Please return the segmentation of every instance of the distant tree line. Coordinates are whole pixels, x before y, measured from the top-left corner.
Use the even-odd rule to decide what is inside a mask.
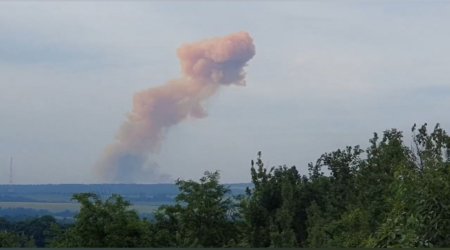
[[[61,225],[51,216],[13,223],[0,219],[0,245],[6,247],[191,247],[450,247],[450,137],[438,124],[429,132],[426,124],[417,128],[415,124],[412,129],[412,146],[406,146],[401,132],[395,129],[385,131],[380,135],[375,133],[368,148],[364,150],[357,146],[351,146],[324,154],[314,163],[309,163],[309,175],[300,175],[295,166],[280,166],[266,169],[260,151],[250,167],[253,186],[244,195],[233,197],[229,195],[230,191],[225,185],[219,184],[219,172],[208,172],[198,181],[177,180],[176,184],[180,190],[174,205],[161,206],[156,212],[152,220],[141,219],[136,212],[130,208],[130,203],[117,194],[104,200],[92,193],[75,194],[72,198],[81,204],[80,212],[75,216],[75,222],[70,225]]]

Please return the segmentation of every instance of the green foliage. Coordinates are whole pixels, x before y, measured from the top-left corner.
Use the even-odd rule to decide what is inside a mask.
[[[351,206],[355,201],[357,196],[356,183],[356,177],[362,163],[360,156],[362,152],[359,146],[351,147],[349,146],[342,150],[339,149],[333,152],[323,154],[318,160],[315,165],[310,164],[309,168],[310,172],[310,181],[308,182],[309,196],[307,207],[308,231],[307,229],[308,236],[307,241],[309,246],[318,247],[323,247],[347,245],[355,245],[355,243],[350,244],[349,242],[345,244],[335,239],[342,231],[341,227],[354,228],[345,224],[353,221],[349,219],[354,217],[351,210]],[[325,165],[331,176],[325,176],[321,170]]]
[[[160,207],[154,215],[154,220],[150,222],[140,219],[135,211],[129,208],[130,204],[117,194],[103,201],[97,195],[89,193],[76,194],[73,198],[81,204],[81,209],[74,224],[67,228],[58,224],[54,218],[48,216],[15,223],[0,218],[0,246],[9,247],[45,246],[62,247],[384,247],[450,247],[450,138],[438,123],[430,133],[426,124],[418,128],[413,126],[412,147],[405,146],[402,132],[394,129],[384,131],[381,137],[375,133],[367,150],[362,150],[359,146],[347,147],[323,154],[315,163],[308,164],[309,176],[301,176],[295,167],[278,166],[266,170],[259,151],[256,161],[251,161],[250,173],[253,186],[246,190],[246,195],[238,199],[230,196],[229,188],[219,184],[219,172],[207,173],[198,181],[176,181],[179,191],[174,205]]]
[[[4,232],[0,232],[0,247],[16,248],[17,247],[34,247],[35,245],[33,240],[26,236],[22,234],[17,234],[17,233],[2,231]]]
[[[284,166],[274,167],[267,171],[261,158],[261,152],[259,152],[256,162],[252,161],[251,172],[254,189],[247,189],[247,196],[241,202],[241,212],[245,222],[244,229],[246,235],[243,240],[245,245],[253,247],[266,247],[270,246],[279,247],[293,247],[301,245],[303,239],[305,227],[303,218],[306,212],[304,206],[302,206],[302,194],[301,190],[303,180],[294,166],[290,168]]]
[[[52,226],[56,225],[56,219],[51,216],[43,216],[38,218],[26,220],[18,223],[15,226],[15,231],[28,236],[32,239],[37,247],[44,247],[47,243],[51,241],[54,236],[51,230]]]
[[[229,189],[224,186],[219,184],[219,172],[205,172],[205,176],[202,177],[199,182],[178,180],[176,183],[180,191],[176,198],[177,205],[162,207],[158,212],[156,218],[156,226],[158,229],[157,241],[161,243],[169,243],[169,245],[174,245],[186,247],[217,247],[226,246],[231,242],[235,242],[236,234],[236,229],[233,222],[234,214],[232,200],[228,197]]]
[[[381,140],[376,133],[370,141],[370,146],[366,151],[367,159],[358,158],[361,151],[348,148],[323,155],[315,165],[309,164],[311,187],[318,194],[308,209],[308,245],[314,247],[327,247],[331,246],[348,247],[372,246],[381,247],[406,247],[449,246],[449,240],[450,197],[449,152],[449,136],[438,126],[428,135],[425,123],[413,137],[414,149],[404,146],[402,133],[394,129],[385,131]],[[328,165],[332,175],[326,177],[321,171],[321,165]],[[416,131],[414,125],[412,132]]]
[[[412,169],[414,165],[411,159],[412,157],[410,149],[403,145],[403,136],[401,132],[394,129],[384,132],[380,142],[376,132],[370,141],[371,145],[366,151],[367,155],[367,160],[361,166],[356,178],[356,182],[358,193],[357,204],[354,205],[367,209],[369,216],[369,224],[372,232],[379,227],[388,212],[392,209],[391,205],[385,200],[393,195],[389,187],[394,180],[394,173],[399,166],[407,166]]]
[[[89,193],[80,193],[73,196],[74,200],[78,201],[81,205],[80,211],[76,218],[75,224],[70,228],[57,240],[53,244],[53,246],[60,247],[137,247],[145,245],[148,234],[148,229],[144,222],[140,220],[136,212],[129,209],[130,204],[121,197],[117,195],[113,195],[104,202],[95,194]]]
[[[392,209],[372,240],[373,246],[386,247],[392,246],[405,247],[430,247],[428,246],[440,247],[449,246],[450,242],[449,234],[450,230],[450,164],[448,161],[448,153],[450,137],[437,125],[432,133],[428,134],[425,124],[419,130],[419,134],[415,135],[414,139],[417,167],[412,169],[401,165],[395,173],[395,179],[389,187],[393,195],[387,200],[392,204]],[[412,130],[415,131],[415,125]]]

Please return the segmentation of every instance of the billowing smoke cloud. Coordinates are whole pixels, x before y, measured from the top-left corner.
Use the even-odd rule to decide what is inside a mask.
[[[245,85],[245,74],[243,70],[247,63],[255,54],[255,48],[251,37],[245,32],[240,32],[223,37],[211,39],[184,45],[177,51],[181,64],[183,75],[180,79],[172,80],[161,86],[138,92],[133,99],[133,108],[117,134],[116,141],[107,148],[102,158],[96,166],[98,172],[104,181],[123,182],[152,182],[165,181],[167,176],[158,175],[156,168],[157,164],[150,161],[149,157],[158,150],[169,128],[189,118],[203,118],[207,116],[202,103],[217,91],[223,85]]]

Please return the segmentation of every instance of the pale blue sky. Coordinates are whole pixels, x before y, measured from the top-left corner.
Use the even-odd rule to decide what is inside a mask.
[[[315,161],[322,153],[349,145],[359,144],[365,147],[372,133],[395,127],[404,130],[407,138],[413,123],[439,123],[450,131],[450,117],[447,110],[450,105],[450,33],[447,28],[450,21],[450,1],[373,1],[67,1],[1,1],[0,7],[0,183],[8,183],[9,156],[14,156],[15,183],[96,183],[92,168],[106,146],[110,144],[131,106],[132,94],[181,76],[176,50],[181,44],[240,31],[248,31],[254,39],[256,54],[247,67],[247,87],[225,87],[207,103],[209,118],[185,122],[169,131],[160,153],[152,158],[159,164],[159,171],[175,178],[199,178],[205,170],[221,170],[223,182],[249,182],[249,162],[260,149],[268,165],[280,164],[295,165],[305,174],[308,162]]]

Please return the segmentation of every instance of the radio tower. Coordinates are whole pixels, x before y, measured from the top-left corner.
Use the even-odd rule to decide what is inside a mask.
[[[13,183],[13,157],[11,157],[10,160],[10,169],[9,180],[9,184],[12,185]]]

